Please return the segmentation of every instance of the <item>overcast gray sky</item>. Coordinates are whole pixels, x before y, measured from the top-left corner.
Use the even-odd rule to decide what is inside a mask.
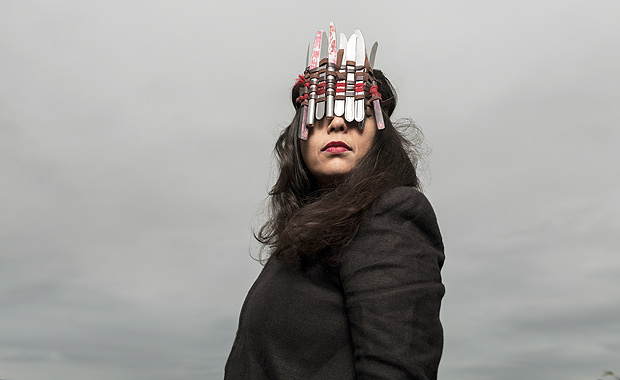
[[[620,1],[354,1],[331,2],[264,1],[260,2],[158,1],[15,1],[0,2],[0,379],[117,380],[219,379],[234,337],[239,310],[246,293],[262,267],[250,257],[259,251],[250,230],[261,222],[261,205],[273,180],[271,149],[278,133],[293,117],[288,92],[304,65],[306,47],[318,30],[334,20],[338,32],[349,34],[360,27],[368,43],[380,42],[376,63],[394,83],[401,97],[396,117],[411,117],[421,126],[432,153],[426,157],[425,190],[434,205],[445,240],[447,261],[443,272],[447,291],[442,310],[446,338],[439,378],[460,380],[597,379],[605,369],[620,371]]]

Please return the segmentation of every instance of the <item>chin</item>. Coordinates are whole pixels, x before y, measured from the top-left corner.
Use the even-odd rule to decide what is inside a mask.
[[[321,173],[321,177],[327,179],[331,179],[331,180],[339,178],[349,173],[350,169],[341,169],[337,170],[331,170]]]

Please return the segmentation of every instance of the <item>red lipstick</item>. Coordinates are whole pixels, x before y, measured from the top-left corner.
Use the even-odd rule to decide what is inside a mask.
[[[342,141],[331,141],[323,147],[322,151],[326,151],[330,153],[342,153],[347,151],[351,151],[351,149],[347,144]]]

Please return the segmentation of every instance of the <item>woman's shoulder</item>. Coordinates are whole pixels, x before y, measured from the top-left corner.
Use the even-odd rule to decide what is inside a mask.
[[[443,248],[441,233],[434,210],[430,202],[424,194],[414,187],[400,186],[392,189],[380,196],[375,202],[371,208],[364,223],[360,226],[362,234],[379,231],[383,234],[391,235],[396,233],[415,230],[428,238],[435,246]]]
[[[374,203],[371,209],[371,215],[379,215],[388,212],[394,212],[406,215],[415,216],[423,216],[428,215],[434,218],[436,217],[430,202],[424,194],[419,190],[413,187],[404,186],[400,186],[391,189],[379,197]]]

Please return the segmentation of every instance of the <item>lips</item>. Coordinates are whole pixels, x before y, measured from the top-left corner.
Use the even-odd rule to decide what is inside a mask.
[[[353,150],[347,144],[342,141],[331,141],[323,147],[322,151],[326,151],[332,153],[341,153]]]

